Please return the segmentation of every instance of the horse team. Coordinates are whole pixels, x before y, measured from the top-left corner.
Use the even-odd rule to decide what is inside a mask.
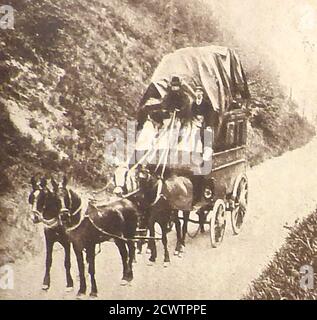
[[[141,243],[143,238],[138,236],[139,229],[149,231],[148,244],[150,253],[149,263],[155,262],[157,255],[155,239],[155,223],[158,223],[162,230],[161,237],[164,248],[164,267],[170,262],[167,239],[171,221],[174,222],[177,235],[177,241],[174,255],[181,256],[185,245],[185,239],[190,208],[193,201],[193,186],[189,178],[172,175],[166,179],[157,176],[145,168],[141,168],[138,173],[139,191],[135,193],[129,198],[119,197],[105,204],[98,205],[91,201],[87,203],[67,185],[66,176],[60,183],[51,178],[49,188],[47,179],[41,178],[38,182],[33,176],[31,180],[32,190],[29,196],[29,202],[32,208],[32,219],[34,223],[43,223],[46,246],[46,266],[42,289],[47,291],[50,287],[50,271],[52,263],[52,256],[54,243],[59,242],[63,247],[65,252],[66,290],[71,291],[74,285],[70,270],[71,266],[71,243],[77,260],[80,284],[78,293],[79,297],[85,295],[87,288],[85,274],[84,250],[86,254],[86,258],[91,284],[90,297],[96,297],[98,292],[95,276],[95,253],[96,245],[112,239],[118,248],[122,261],[123,271],[121,285],[125,285],[133,280],[133,264],[135,257],[135,242],[138,243],[139,254],[141,250]],[[178,210],[183,210],[184,222],[182,227],[178,214]]]

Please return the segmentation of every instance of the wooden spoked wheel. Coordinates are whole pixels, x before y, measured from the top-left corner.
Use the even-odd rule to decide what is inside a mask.
[[[246,177],[242,176],[239,180],[233,201],[234,201],[234,206],[231,213],[231,218],[232,228],[234,235],[235,235],[239,234],[242,228],[247,210],[248,196],[248,182]]]
[[[211,245],[214,249],[215,248],[219,246],[223,240],[224,234],[225,234],[226,222],[226,207],[224,201],[220,199],[218,199],[215,203],[215,204],[212,210],[210,218],[210,237]]]

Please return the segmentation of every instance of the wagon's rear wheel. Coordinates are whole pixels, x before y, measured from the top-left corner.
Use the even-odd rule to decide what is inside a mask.
[[[210,236],[211,246],[214,248],[218,247],[221,243],[223,239],[225,231],[226,223],[226,219],[225,215],[226,211],[226,207],[224,201],[219,199],[218,199],[215,204],[212,210],[210,220]]]
[[[231,220],[233,233],[236,235],[239,234],[242,228],[244,222],[245,216],[247,210],[248,196],[248,182],[246,176],[242,176],[239,180],[235,193],[233,201],[234,201],[234,207],[231,213]]]

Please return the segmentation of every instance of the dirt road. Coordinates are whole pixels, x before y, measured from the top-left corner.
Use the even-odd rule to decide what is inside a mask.
[[[272,159],[248,171],[249,183],[249,205],[248,216],[242,232],[239,236],[233,236],[229,227],[222,245],[216,249],[211,249],[208,234],[199,236],[194,239],[188,239],[185,256],[181,259],[172,255],[175,238],[174,231],[169,234],[172,262],[168,268],[163,268],[162,255],[160,250],[157,265],[150,267],[146,265],[147,255],[138,256],[138,262],[134,268],[135,278],[131,286],[125,287],[120,287],[121,271],[121,263],[116,247],[113,243],[102,244],[102,252],[97,257],[97,273],[96,277],[99,288],[99,299],[239,299],[246,291],[251,281],[257,277],[276,251],[283,243],[288,231],[283,227],[286,223],[292,225],[296,219],[310,214],[315,208],[317,204],[317,171],[316,164],[317,138],[302,148],[287,153],[280,157]],[[53,265],[51,275],[52,286],[49,292],[41,292],[41,285],[44,272],[44,252],[29,263],[21,261],[13,266],[15,273],[15,290],[0,291],[0,298],[27,299],[74,299],[77,290],[78,280],[74,293],[64,293],[65,279],[62,252],[58,244],[55,249]],[[78,272],[74,257],[72,271],[75,279]]]

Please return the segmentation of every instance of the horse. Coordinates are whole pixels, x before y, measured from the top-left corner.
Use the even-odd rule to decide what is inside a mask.
[[[186,234],[190,211],[192,209],[193,201],[193,186],[191,180],[183,176],[172,175],[166,179],[164,179],[151,172],[147,168],[143,167],[139,168],[138,177],[141,192],[143,195],[144,206],[148,208],[148,226],[151,238],[155,238],[155,222],[160,225],[162,232],[162,241],[164,248],[164,267],[168,266],[170,260],[167,242],[167,234],[169,230],[169,221],[174,220],[177,236],[177,241],[174,255],[181,257],[184,251]],[[156,244],[154,239],[149,239],[149,246],[151,253],[149,261],[153,263],[157,257]],[[178,214],[179,210],[183,211],[183,225],[181,228],[181,223]]]
[[[117,198],[109,204],[105,204],[99,207],[89,202],[85,210],[84,201],[71,189],[67,187],[67,179],[65,176],[61,184],[52,179],[53,190],[59,200],[60,206],[60,219],[72,244],[77,260],[80,282],[80,287],[77,295],[80,297],[86,294],[85,266],[83,256],[83,250],[86,249],[86,257],[88,264],[88,272],[90,276],[91,284],[91,288],[90,297],[97,297],[97,286],[95,278],[95,248],[97,244],[113,239],[119,250],[122,259],[123,271],[121,285],[126,285],[133,280],[133,272],[132,265],[135,253],[134,239],[136,232],[138,217],[138,212],[132,202],[126,199]]]
[[[71,245],[65,232],[59,222],[59,210],[60,212],[59,202],[54,194],[49,189],[47,186],[47,180],[43,177],[39,182],[32,176],[31,181],[32,189],[28,201],[32,209],[32,216],[31,218],[34,224],[43,223],[44,225],[44,231],[46,247],[46,268],[43,282],[42,289],[46,291],[50,289],[50,271],[52,263],[52,255],[55,242],[59,242],[63,246],[65,253],[65,257],[64,264],[66,272],[66,291],[69,292],[73,290],[73,281],[70,270],[71,268],[71,257],[70,255]]]

